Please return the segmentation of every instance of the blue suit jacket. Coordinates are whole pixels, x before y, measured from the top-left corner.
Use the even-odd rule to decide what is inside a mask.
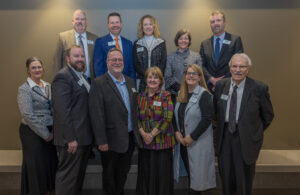
[[[114,41],[109,33],[106,35],[97,39],[95,44],[94,55],[93,59],[94,65],[95,77],[99,77],[107,72],[107,65],[106,63],[107,55],[110,49],[115,47],[115,45],[108,46],[108,42]],[[133,46],[131,41],[121,36],[122,45],[124,62],[124,67],[123,74],[124,74],[130,77],[135,81],[136,81],[136,75],[133,64],[132,56],[132,52]]]

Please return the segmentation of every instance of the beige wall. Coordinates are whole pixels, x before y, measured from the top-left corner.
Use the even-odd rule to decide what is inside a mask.
[[[1,88],[0,103],[0,149],[21,149],[18,130],[20,116],[16,102],[17,88],[26,80],[25,67],[25,59],[30,56],[37,56],[44,60],[46,72],[44,80],[51,81],[53,76],[52,67],[52,61],[57,39],[57,33],[71,28],[71,16],[74,9],[81,7],[87,11],[89,30],[101,36],[107,33],[106,26],[106,19],[108,12],[117,11],[121,13],[123,21],[123,28],[122,35],[132,40],[136,40],[136,31],[138,20],[143,14],[152,14],[159,20],[162,36],[167,42],[168,54],[176,49],[172,39],[179,28],[190,28],[192,35],[192,49],[198,52],[201,41],[211,36],[208,20],[209,15],[212,9],[223,8],[227,16],[227,30],[232,33],[241,35],[245,51],[252,58],[253,66],[250,76],[269,84],[271,97],[275,112],[275,117],[274,121],[265,134],[264,147],[270,149],[300,149],[300,129],[297,123],[300,106],[299,102],[300,98],[300,66],[300,46],[300,15],[299,6],[293,10],[293,5],[287,4],[283,1],[277,1],[275,8],[269,7],[258,3],[235,6],[234,1],[228,4],[217,4],[218,1],[174,0],[156,1],[144,3],[139,0],[118,1],[87,0],[80,4],[76,1],[67,0],[63,1],[55,0],[42,1],[38,3],[34,0],[29,0],[22,4],[15,0],[0,6],[0,17],[1,31],[0,42],[1,70],[0,84]],[[116,2],[118,2],[117,10],[112,8]],[[77,2],[77,5],[71,5],[70,2]]]

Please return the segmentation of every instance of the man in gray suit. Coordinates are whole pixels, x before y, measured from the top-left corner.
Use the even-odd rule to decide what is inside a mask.
[[[214,99],[215,110],[217,121],[216,137],[217,139],[217,151],[219,163],[219,168],[223,186],[223,195],[230,195],[237,194],[240,195],[250,195],[252,190],[252,184],[255,173],[255,166],[263,140],[264,132],[271,123],[274,117],[273,110],[268,91],[268,86],[256,80],[247,77],[252,64],[250,58],[243,53],[233,55],[229,63],[231,73],[232,77],[220,80],[216,84]]]
[[[93,127],[95,142],[101,155],[103,170],[102,178],[104,191],[105,191],[107,195],[122,195],[124,192],[124,186],[130,167],[131,159],[134,149],[134,137],[139,138],[137,123],[137,118],[136,91],[134,81],[127,76],[122,74],[124,66],[122,53],[119,49],[113,48],[108,53],[106,62],[108,71],[103,75],[95,79],[92,84],[89,99],[90,114]]]
[[[89,81],[94,78],[93,59],[94,50],[95,42],[98,36],[85,30],[87,27],[87,22],[86,13],[82,10],[78,9],[73,13],[72,24],[74,29],[59,33],[59,37],[56,52],[54,58],[54,64],[56,72],[61,69],[66,65],[65,57],[67,49],[74,45],[79,45],[83,48],[85,56],[85,61],[86,67],[84,71],[84,75]]]
[[[201,43],[200,50],[200,55],[202,59],[202,66],[206,81],[207,81],[207,85],[210,91],[214,92],[216,82],[224,78],[231,76],[229,70],[228,63],[231,58],[235,53],[239,53],[243,52],[243,47],[241,37],[236,35],[231,34],[225,31],[226,22],[224,13],[218,10],[213,11],[210,17],[210,24],[213,35],[209,39],[205,40]]]
[[[58,168],[56,173],[55,192],[56,195],[74,195],[79,194],[82,186],[92,141],[92,133],[88,108],[88,94],[90,86],[83,76],[83,71],[85,67],[85,58],[84,53],[81,47],[76,45],[67,50],[67,55],[66,57],[67,65],[57,73],[52,83],[53,116],[54,136],[54,143],[57,147],[59,158]]]

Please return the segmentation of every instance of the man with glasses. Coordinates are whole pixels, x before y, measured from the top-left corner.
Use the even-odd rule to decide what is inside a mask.
[[[202,66],[206,81],[208,87],[211,92],[214,92],[215,86],[217,81],[223,78],[230,77],[230,72],[228,67],[228,63],[232,56],[236,53],[243,53],[243,47],[242,42],[240,36],[233,35],[227,32],[225,32],[225,28],[226,22],[224,13],[218,10],[213,11],[210,17],[210,23],[211,29],[213,33],[213,36],[206,40],[201,43],[200,49],[200,53],[202,60]]]
[[[132,52],[133,46],[131,41],[120,35],[122,28],[122,22],[120,14],[116,12],[108,14],[107,23],[107,27],[110,33],[106,35],[97,39],[96,41],[94,55],[94,68],[96,77],[103,75],[107,72],[106,59],[108,53],[111,48],[116,48],[122,51],[124,59],[123,58],[124,65],[124,69],[122,73],[130,77],[135,81],[136,77],[136,73],[134,69],[132,56]]]
[[[94,48],[95,42],[98,36],[85,30],[87,27],[87,21],[86,14],[83,10],[77,9],[79,10],[74,11],[72,21],[73,28],[74,29],[59,33],[59,37],[56,52],[54,58],[54,64],[56,72],[61,69],[66,65],[65,57],[67,49],[74,45],[78,45],[82,47],[84,51],[85,57],[85,61],[86,67],[84,71],[84,77],[90,82],[94,77],[93,62],[92,58],[94,53]]]
[[[112,48],[108,53],[106,62],[108,71],[103,75],[96,78],[92,84],[89,96],[89,104],[91,120],[93,128],[95,142],[101,155],[103,171],[102,176],[103,188],[107,195],[120,195],[124,194],[124,187],[128,173],[130,168],[131,160],[135,145],[134,142],[135,137],[140,139],[138,134],[137,119],[136,91],[134,81],[127,76],[122,74],[124,66],[122,52],[116,48]]]
[[[216,117],[216,131],[217,151],[220,174],[222,181],[224,195],[230,195],[234,194],[245,195],[250,195],[252,190],[252,185],[255,172],[255,167],[259,152],[262,145],[264,132],[271,123],[274,117],[273,110],[268,90],[268,86],[259,81],[247,77],[252,65],[250,58],[243,53],[233,55],[229,63],[229,66],[232,77],[218,81],[215,88],[214,102]]]

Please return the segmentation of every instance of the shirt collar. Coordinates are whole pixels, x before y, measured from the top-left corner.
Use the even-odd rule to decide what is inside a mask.
[[[245,78],[238,86],[237,84],[238,88],[243,88],[245,84],[245,82],[247,78],[245,76]],[[231,77],[231,86],[234,87],[236,85],[233,81]]]
[[[107,71],[110,76],[112,79],[114,83],[118,83],[122,84],[126,83],[124,76],[122,74],[122,82],[121,82],[116,78],[108,71]]]
[[[111,32],[110,34],[113,40],[115,40],[116,36],[114,36]],[[121,40],[120,34],[118,37],[118,40]]]
[[[81,34],[82,38],[85,39],[86,39],[86,32],[85,32]],[[77,39],[80,34],[75,31],[75,36]]]
[[[32,88],[36,86],[41,87],[33,81],[29,76],[27,79],[28,85],[29,83],[30,88]],[[44,87],[49,84],[44,81],[42,79],[41,82],[42,82]]]
[[[80,78],[81,78],[81,77],[83,73],[84,72],[80,72],[74,69],[71,65],[67,64],[76,75]]]
[[[214,34],[214,40],[215,42],[217,38],[220,38],[220,40],[224,40],[225,36],[225,32],[226,33],[225,31],[222,35],[219,36],[215,36]]]

